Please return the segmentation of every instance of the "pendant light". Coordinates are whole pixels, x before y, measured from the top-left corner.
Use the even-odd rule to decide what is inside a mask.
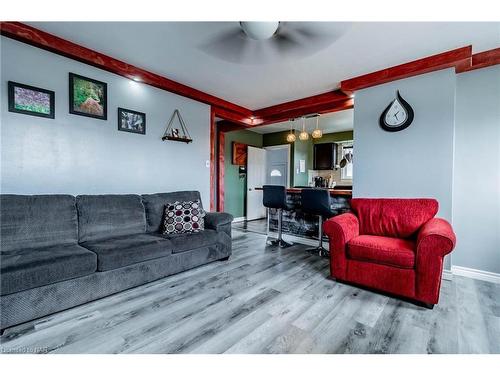
[[[302,117],[302,130],[299,135],[299,139],[302,141],[305,141],[309,139],[309,135],[306,131],[305,128],[305,124],[306,120],[305,117]]]
[[[290,133],[287,134],[286,138],[287,142],[288,142],[292,143],[296,141],[296,137],[292,128],[293,120],[290,120]]]
[[[319,116],[320,115],[316,116],[316,127],[313,131],[311,135],[312,135],[312,138],[317,139],[321,138],[323,134],[322,135],[322,131],[319,127]]]

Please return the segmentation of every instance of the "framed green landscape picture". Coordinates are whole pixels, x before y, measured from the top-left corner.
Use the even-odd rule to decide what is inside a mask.
[[[8,81],[8,108],[10,112],[20,113],[35,116],[55,119],[55,95],[54,91],[44,89],[15,82]]]
[[[105,120],[107,119],[107,83],[81,76],[73,73],[69,73],[69,112],[73,114],[95,118]]]

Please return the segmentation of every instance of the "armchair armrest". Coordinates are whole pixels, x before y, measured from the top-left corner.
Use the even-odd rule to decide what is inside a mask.
[[[330,259],[330,272],[332,277],[337,278],[341,280],[346,278],[347,263],[346,250],[346,244],[353,238],[359,236],[359,220],[353,213],[345,213],[331,218],[325,222],[323,227],[325,234],[329,237]]]
[[[435,254],[443,257],[451,252],[455,246],[456,242],[456,237],[450,224],[446,220],[439,218],[433,218],[421,227],[418,233],[417,242],[417,256],[420,250],[431,249]]]
[[[430,304],[434,304],[438,303],[442,274],[444,256],[450,253],[456,245],[456,237],[451,226],[446,220],[439,218],[433,218],[421,227],[418,233],[417,239],[416,256],[416,296],[419,300]]]
[[[205,217],[204,218],[205,223],[205,227],[212,229],[219,230],[220,227],[227,224],[231,224],[233,217],[231,214],[223,212],[207,212]]]

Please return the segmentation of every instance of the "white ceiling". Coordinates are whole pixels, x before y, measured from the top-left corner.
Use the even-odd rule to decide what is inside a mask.
[[[323,132],[324,134],[344,131],[353,130],[353,109],[347,110],[321,115],[319,119],[319,127]],[[289,121],[255,127],[247,129],[258,133],[263,134],[278,132],[290,129],[290,122]],[[306,124],[306,129],[310,134],[316,125],[316,118],[308,118]],[[296,130],[300,130],[302,125],[302,121],[295,121],[294,126]]]
[[[336,31],[330,40],[314,48],[305,47],[295,53],[273,58],[259,58],[261,49],[254,48],[251,56],[246,55],[241,62],[226,61],[229,57],[210,48],[213,39],[238,27],[237,22],[62,22],[32,22],[33,26],[98,51],[253,110],[280,103],[329,91],[337,87],[340,81],[346,79],[448,50],[472,44],[475,53],[499,47],[500,33],[500,23],[464,23],[460,22],[426,23],[329,23]]]

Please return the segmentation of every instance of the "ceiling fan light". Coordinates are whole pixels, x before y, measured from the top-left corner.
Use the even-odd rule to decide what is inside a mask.
[[[311,138],[317,139],[321,138],[323,134],[322,133],[321,129],[314,129],[311,135],[313,137]]]
[[[279,22],[260,22],[252,21],[250,22],[240,22],[240,26],[248,37],[255,40],[265,40],[271,38],[276,32],[279,26]]]

